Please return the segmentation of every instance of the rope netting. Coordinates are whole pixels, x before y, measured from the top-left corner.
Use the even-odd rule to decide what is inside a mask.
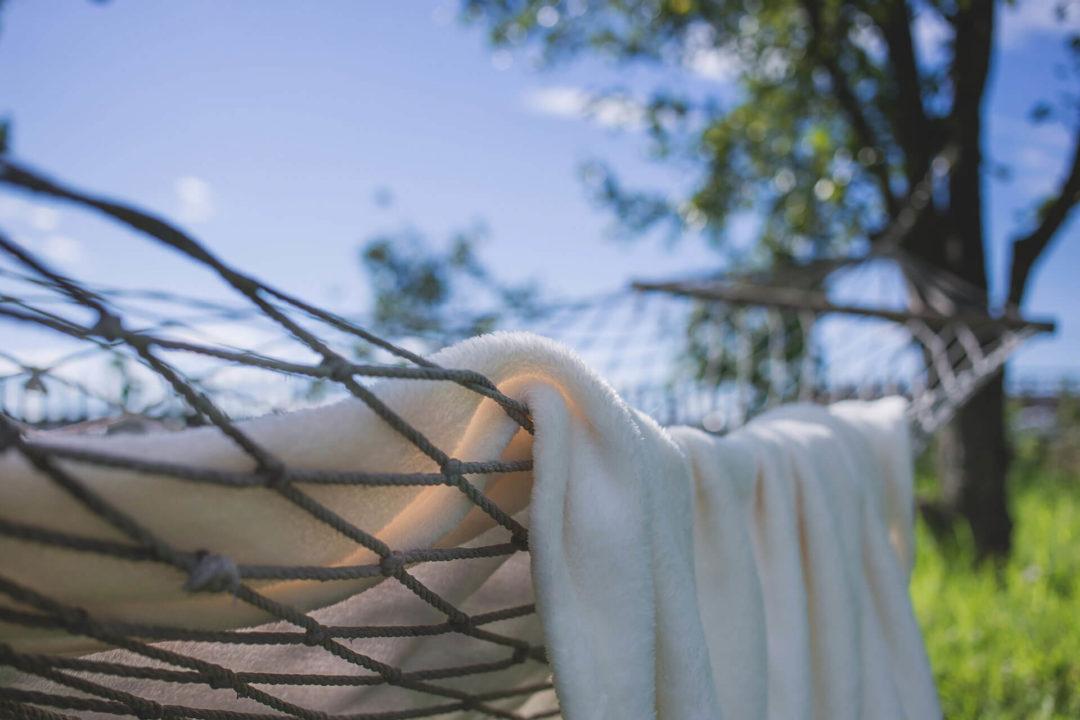
[[[0,416],[0,452],[21,454],[36,470],[125,537],[127,542],[104,541],[22,523],[11,517],[0,518],[4,552],[18,553],[21,543],[37,543],[74,552],[103,554],[128,561],[162,563],[183,573],[187,591],[228,593],[282,625],[266,631],[213,631],[110,621],[60,602],[11,577],[0,577],[0,623],[64,632],[127,651],[136,662],[124,663],[26,653],[0,642],[0,665],[50,681],[58,691],[45,692],[0,686],[0,706],[7,718],[57,718],[69,711],[154,718],[194,718],[248,720],[286,716],[302,718],[409,718],[467,711],[494,718],[547,717],[558,713],[554,706],[524,715],[502,709],[510,699],[541,695],[550,685],[507,686],[487,693],[466,692],[441,681],[481,674],[495,674],[524,663],[545,663],[544,649],[496,631],[499,622],[535,612],[530,600],[481,614],[467,614],[424,585],[410,569],[420,563],[457,561],[527,552],[529,535],[523,526],[474,487],[468,476],[528,471],[529,462],[462,462],[450,456],[379,399],[364,380],[382,378],[456,383],[500,405],[525,431],[532,432],[528,410],[477,373],[441,367],[358,326],[233,269],[180,230],[132,208],[77,193],[7,163],[4,181],[95,209],[150,236],[210,269],[281,330],[309,357],[306,362],[176,338],[176,329],[189,324],[137,323],[124,316],[116,301],[54,270],[8,237],[0,235],[0,248],[17,266],[4,271],[7,282],[18,285],[0,298],[0,316],[133,363],[160,379],[188,407],[187,423],[213,425],[251,459],[248,472],[211,471],[192,466],[114,456],[35,441],[25,425],[7,414]],[[157,474],[198,484],[267,489],[379,557],[379,563],[348,567],[248,566],[206,550],[191,551],[169,545],[136,518],[117,509],[78,476],[81,465]],[[322,472],[287,466],[249,436],[175,358],[184,355],[332,383],[365,405],[429,459],[434,471],[418,473]],[[506,541],[476,548],[391,548],[364,528],[356,527],[317,499],[309,488],[323,484],[365,487],[443,485],[455,488],[506,531]],[[364,577],[385,578],[426,602],[445,620],[406,626],[334,627],[259,592],[253,580],[292,579],[325,582]],[[329,675],[241,671],[170,649],[164,642],[318,647],[359,671]],[[453,635],[499,649],[498,660],[449,667],[411,668],[390,666],[354,648],[355,639]],[[273,686],[360,687],[384,684],[426,697],[410,710],[332,715],[277,697]],[[240,712],[163,704],[110,687],[108,679],[116,677],[201,685],[212,690],[229,689],[264,708],[266,712]],[[397,365],[354,363],[323,339],[327,335],[347,336],[401,362]],[[55,372],[30,368],[30,383],[64,383]],[[92,387],[67,384],[114,409],[118,406]],[[52,370],[81,355],[77,350],[52,365]]]
[[[533,331],[574,348],[632,405],[665,425],[691,424],[719,433],[739,426],[755,414],[781,403],[904,395],[911,399],[912,426],[929,437],[1028,340],[1051,329],[1050,324],[959,314],[913,313],[892,308],[905,294],[904,256],[877,257],[832,272],[841,296],[847,287],[874,288],[883,302],[849,307],[825,300],[825,293],[807,292],[777,296],[709,280],[638,284],[636,289],[533,309],[527,316],[504,316],[497,329]],[[293,352],[295,343],[269,324],[260,310],[159,291],[142,292],[97,288],[93,292],[124,308],[127,317],[138,317],[174,348],[203,344],[215,347],[206,363],[187,363],[190,381],[232,414],[243,417],[319,404],[349,394],[322,369],[301,368],[279,356]],[[172,388],[108,346],[76,344],[36,364],[0,348],[0,405],[25,422],[49,427],[121,415],[132,425],[196,420]],[[380,346],[362,350],[373,377],[415,377],[402,369],[407,361]],[[443,332],[389,336],[420,357],[463,336],[449,327]],[[368,327],[368,317],[341,318],[356,327]],[[27,280],[1,268],[1,278]],[[238,347],[238,328],[249,343]]]
[[[0,712],[14,718],[111,717],[259,720],[266,718],[407,718],[459,713],[505,718],[551,718],[559,713],[551,682],[514,684],[514,668],[546,662],[544,647],[503,631],[506,622],[535,613],[528,587],[514,604],[478,611],[451,603],[417,578],[416,566],[528,553],[528,532],[469,478],[531,470],[528,461],[460,461],[380,399],[377,380],[453,383],[498,406],[526,432],[533,432],[528,410],[477,372],[439,366],[424,357],[456,332],[384,338],[361,319],[326,311],[230,266],[185,232],[142,211],[53,182],[33,170],[5,161],[0,164],[0,183],[98,212],[210,271],[232,295],[219,299],[91,284],[55,270],[25,246],[0,233],[0,317],[18,330],[0,351],[0,453],[18,453],[44,477],[126,538],[108,541],[30,524],[0,512],[0,549],[16,554],[29,543],[174,568],[189,593],[227,593],[260,611],[268,624],[252,629],[228,630],[117,622],[61,602],[14,578],[0,576],[0,638],[5,625],[80,636],[125,652],[123,659],[31,653],[0,641],[0,668],[48,681],[48,691],[7,684],[0,673]],[[910,212],[902,213],[884,250],[858,261],[832,261],[793,277],[775,276],[773,284],[706,277],[658,283],[583,301],[552,304],[501,320],[501,329],[527,329],[570,345],[632,405],[666,424],[696,424],[717,432],[732,429],[766,408],[785,402],[906,394],[915,431],[928,436],[993,375],[1019,345],[1047,325],[974,314],[903,311],[915,275],[933,287],[932,272],[896,249],[925,199],[916,187]],[[209,548],[176,547],[105,499],[78,472],[87,467],[161,475],[201,486],[265,489],[379,557],[377,563],[331,567],[237,563]],[[321,404],[342,397],[356,398],[425,457],[431,469],[421,472],[332,472],[288,465],[247,434],[236,419]],[[329,485],[363,488],[418,486],[452,487],[505,532],[500,542],[447,548],[393,547],[334,512],[313,490]],[[437,613],[437,623],[336,626],[260,592],[259,582],[271,579],[330,583],[359,577],[394,583]],[[249,458],[248,471],[211,470],[182,463],[120,456],[39,440],[35,430],[105,434],[164,432],[197,425],[213,426]],[[177,646],[285,646],[322,651],[347,664],[351,671],[303,674],[228,666]],[[435,667],[398,667],[364,652],[365,639],[446,637],[475,645],[475,662]],[[297,687],[387,687],[402,691],[400,706],[333,715],[291,700],[279,689]],[[231,691],[259,709],[229,710],[170,704],[115,688],[116,677]],[[878,303],[845,303],[853,287],[874,290]],[[486,676],[483,692],[460,680]]]

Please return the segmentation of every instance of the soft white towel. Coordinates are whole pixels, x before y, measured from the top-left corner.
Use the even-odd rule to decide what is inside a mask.
[[[910,461],[900,403],[853,405],[826,410],[799,406],[770,414],[724,439],[685,429],[667,433],[629,408],[570,352],[535,336],[495,334],[450,347],[434,358],[442,366],[477,370],[531,408],[537,432],[530,438],[492,402],[449,382],[385,381],[375,393],[440,447],[462,461],[533,458],[534,473],[469,477],[530,530],[531,568],[522,555],[414,566],[413,574],[452,603],[473,614],[536,599],[539,616],[498,622],[492,630],[547,646],[564,717],[589,719],[660,718],[934,717],[937,703],[905,589],[911,554]],[[212,487],[65,462],[75,475],[179,549],[207,548],[248,564],[352,565],[378,559],[269,490]],[[0,573],[105,618],[209,628],[252,626],[267,616],[227,597],[184,593],[181,573],[155,565],[120,561],[0,538]],[[323,409],[250,421],[243,429],[293,468],[407,472],[435,470],[433,463],[356,400]],[[376,488],[314,486],[303,489],[346,519],[398,549],[502,542],[507,535],[453,487]],[[349,625],[438,622],[444,618],[392,581],[355,580],[326,583],[299,581],[254,583],[267,596],[308,610],[324,624]],[[0,458],[0,514],[25,522],[108,539],[121,537],[9,451]],[[165,435],[38,440],[82,444],[113,453],[225,469],[248,470],[252,462],[213,428]],[[451,636],[360,641],[355,649],[409,670],[504,658],[505,648]],[[238,669],[346,673],[357,671],[319,648],[167,645]],[[389,687],[328,688],[268,687],[272,694],[330,712],[371,711],[429,704],[439,700]],[[262,708],[227,691],[117,679],[108,684],[165,702],[256,711]],[[26,651],[89,652],[97,646],[19,627],[0,625],[0,640]],[[507,671],[439,682],[480,692],[544,679],[546,666],[531,661]],[[545,710],[551,694],[493,701],[501,709]],[[112,650],[98,656],[117,660],[125,654]]]
[[[729,717],[810,718],[934,718],[942,715],[907,590],[912,553],[913,510],[911,452],[903,399],[889,398],[874,402],[845,402],[831,406],[791,405],[768,412],[727,437],[717,438],[689,428],[671,431],[693,464],[697,495],[695,525],[698,593],[720,704]]]
[[[529,404],[537,430],[530,439],[495,403],[450,382],[386,381],[375,392],[437,445],[462,461],[533,457],[534,473],[469,478],[530,526],[535,597],[564,713],[571,718],[717,717],[707,651],[694,595],[690,485],[680,452],[656,425],[638,417],[574,355],[542,338],[495,334],[452,347],[433,358],[443,366],[477,370],[497,383],[503,392]],[[374,562],[377,558],[268,490],[212,487],[65,462],[78,477],[174,546],[190,551],[207,548],[247,564],[343,565]],[[211,628],[251,625],[268,619],[251,607],[227,597],[182,592],[185,577],[169,568],[53,549],[0,538],[0,573],[104,618]],[[432,471],[434,464],[356,400],[317,410],[244,422],[243,429],[291,467],[381,471]],[[453,487],[387,488],[317,486],[304,489],[346,519],[398,549],[505,540],[505,534]],[[389,581],[358,595],[372,580],[323,583],[297,581],[256,583],[264,595],[306,609],[330,606],[316,615],[323,623],[345,625],[444,620]],[[0,460],[0,512],[24,522],[107,539],[123,539],[9,450]],[[214,428],[164,435],[42,440],[84,445],[122,455],[240,470],[253,464]],[[472,612],[495,609],[492,598],[508,596],[504,557],[480,561],[432,563],[414,572],[443,596]],[[350,672],[350,668],[324,651],[187,645],[179,649],[236,666],[281,672]],[[409,669],[484,660],[474,642],[421,639],[361,643],[360,650]],[[335,713],[428,701],[387,690],[274,687],[272,693]],[[109,683],[165,701],[257,709],[225,691],[167,687],[138,680]],[[96,647],[18,627],[2,627],[0,638],[20,649],[74,652]],[[498,623],[497,630],[520,638],[539,635],[526,621]],[[516,670],[517,681],[543,680],[548,668],[532,661]],[[477,674],[456,684],[478,690],[493,689],[490,676]],[[521,699],[495,703],[508,708]]]

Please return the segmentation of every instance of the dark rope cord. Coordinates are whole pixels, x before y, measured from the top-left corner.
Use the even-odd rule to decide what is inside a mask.
[[[115,456],[26,437],[20,424],[0,414],[0,452],[18,452],[36,470],[126,537],[129,542],[107,541],[0,518],[0,536],[80,552],[98,553],[121,561],[162,563],[178,569],[189,592],[225,592],[300,631],[212,631],[140,625],[96,618],[1,576],[0,594],[35,611],[0,606],[0,621],[85,636],[177,669],[28,654],[0,644],[0,663],[74,689],[87,698],[0,688],[0,707],[19,717],[52,720],[69,717],[51,710],[134,715],[140,718],[205,718],[216,720],[278,716],[163,705],[98,683],[74,672],[200,684],[229,690],[292,718],[421,718],[452,711],[470,711],[493,717],[522,718],[489,703],[532,694],[551,686],[531,685],[483,695],[435,684],[430,681],[499,672],[527,662],[547,662],[544,649],[481,627],[535,612],[531,604],[470,616],[425,585],[407,570],[411,564],[504,556],[527,549],[527,531],[472,484],[468,476],[531,470],[530,461],[462,462],[441,450],[356,378],[453,382],[499,404],[520,427],[533,431],[525,406],[501,394],[490,380],[472,371],[441,368],[346,321],[231,269],[182,232],[138,211],[62,188],[6,161],[0,161],[0,181],[95,208],[162,241],[215,271],[265,315],[322,359],[311,366],[259,354],[191,343],[127,328],[107,295],[88,290],[0,234],[0,248],[27,269],[33,282],[98,315],[96,324],[88,326],[18,298],[0,297],[0,316],[42,327],[106,350],[124,349],[166,382],[197,416],[212,424],[255,462],[251,472],[222,471],[144,459]],[[437,473],[331,472],[287,467],[250,437],[205,393],[154,351],[184,352],[288,375],[337,382],[433,462]],[[377,555],[378,563],[345,567],[246,565],[210,551],[180,552],[77,478],[77,464],[166,476],[194,483],[271,489],[300,509]],[[353,525],[299,487],[305,485],[348,484],[367,486],[445,485],[454,487],[511,534],[511,542],[478,547],[395,550],[375,536]],[[302,580],[331,581],[380,576],[397,582],[448,618],[445,622],[402,626],[332,627],[256,591],[245,583],[250,580]],[[148,643],[172,641],[316,646],[372,674],[355,676],[238,672]],[[342,643],[343,639],[423,637],[457,633],[508,650],[505,659],[443,668],[403,669],[387,665]],[[445,702],[411,710],[332,716],[291,703],[252,686],[301,685],[395,685]],[[413,364],[412,368],[350,363],[268,299],[292,306],[310,318],[363,339]]]

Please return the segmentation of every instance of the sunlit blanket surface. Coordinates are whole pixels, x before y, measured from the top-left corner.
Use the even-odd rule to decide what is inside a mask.
[[[912,471],[903,400],[780,407],[722,438],[684,427],[666,430],[631,409],[570,351],[540,337],[497,333],[452,346],[432,358],[443,367],[476,369],[530,408],[536,435],[526,434],[497,404],[453,383],[388,380],[375,386],[376,395],[458,460],[533,459],[533,472],[470,476],[470,481],[529,528],[530,553],[420,565],[409,570],[428,587],[470,615],[535,600],[538,614],[493,623],[490,630],[546,647],[550,666],[531,660],[502,671],[437,682],[477,693],[545,681],[552,674],[562,716],[571,720],[653,718],[901,718],[924,720],[941,714],[907,589],[912,559]],[[63,467],[178,549],[212,551],[244,564],[339,566],[378,562],[378,557],[267,489],[215,487],[66,461]],[[224,593],[187,593],[183,574],[164,565],[120,560],[0,537],[0,575],[106,619],[211,629],[242,628],[268,623],[265,613]],[[242,427],[287,464],[296,468],[412,472],[437,470],[430,460],[359,401],[257,419]],[[504,543],[508,535],[455,488],[440,486],[386,488],[322,485],[303,490],[395,549]],[[327,626],[439,623],[447,618],[398,584],[379,577],[340,581],[260,581],[252,584],[266,597],[303,609]],[[122,536],[9,449],[0,458],[0,517],[98,538],[121,540]],[[35,441],[85,445],[119,455],[249,471],[253,463],[214,427],[171,433],[93,438],[38,434]],[[238,670],[343,674],[363,672],[320,647],[217,645],[171,642],[163,646]],[[504,657],[507,648],[454,635],[348,640],[359,652],[408,670],[482,662]],[[363,687],[262,686],[267,693],[329,713],[356,713],[424,706],[440,699],[383,684]],[[95,681],[163,703],[261,713],[267,709],[226,689],[96,676]],[[0,624],[0,641],[22,652],[76,654],[141,665],[146,659],[46,630]],[[527,715],[553,708],[554,692],[491,700],[492,706]],[[75,690],[0,669],[0,684],[78,695]],[[18,606],[0,594],[0,606]]]

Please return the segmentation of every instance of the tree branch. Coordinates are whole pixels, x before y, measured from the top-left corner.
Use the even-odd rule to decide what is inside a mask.
[[[1012,254],[1009,290],[1007,301],[1010,307],[1019,308],[1024,296],[1030,275],[1034,267],[1068,217],[1070,213],[1080,200],[1080,127],[1077,127],[1071,167],[1059,191],[1046,208],[1036,228],[1028,234],[1015,240],[1012,244]]]
[[[860,145],[880,150],[884,157],[884,144],[878,139],[874,130],[863,111],[863,106],[852,90],[850,82],[840,66],[836,55],[829,46],[822,24],[821,6],[817,0],[802,0],[802,5],[808,17],[811,31],[810,52],[827,71],[838,103],[846,116]],[[889,216],[893,218],[899,210],[899,204],[890,186],[887,165],[883,161],[873,164],[872,169]]]
[[[971,284],[981,288],[987,287],[983,221],[982,168],[982,107],[991,60],[996,0],[968,0],[959,4],[959,8],[949,19],[954,29],[954,50],[950,71],[954,99],[948,122],[949,140],[958,148],[958,157],[949,176],[949,206],[946,215],[945,231],[939,239],[927,238],[927,242],[938,246],[926,248],[925,257],[931,258]]]
[[[912,18],[908,4],[901,0],[889,4],[879,25],[888,50],[888,62],[892,69],[897,92],[894,102],[894,112],[889,114],[894,134],[905,156],[905,167],[909,192],[927,171],[933,155],[940,149],[937,145],[939,141],[926,115],[923,103],[921,81],[916,59],[911,31]]]
[[[979,127],[978,123],[987,79],[990,67],[994,19],[994,0],[972,0],[961,4],[961,8],[950,19],[955,31],[954,53],[951,71],[954,99],[951,115],[955,131],[967,133],[974,127]]]

